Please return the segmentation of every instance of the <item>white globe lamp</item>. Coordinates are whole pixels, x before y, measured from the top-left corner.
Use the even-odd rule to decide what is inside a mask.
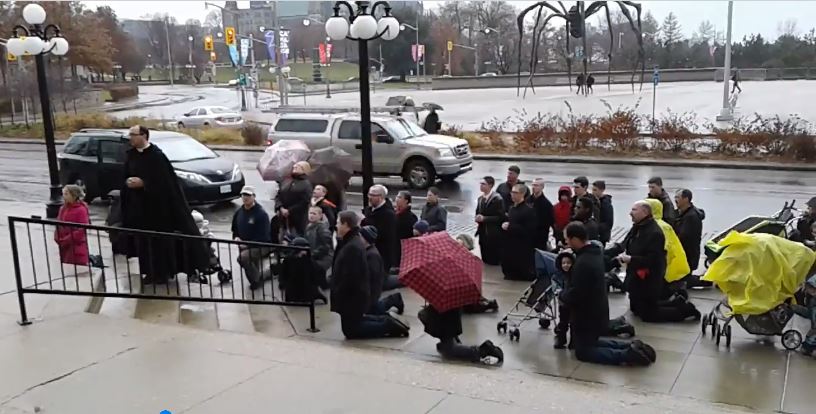
[[[25,6],[23,10],[23,17],[26,22],[33,25],[39,25],[44,23],[46,18],[46,13],[43,7],[36,3],[32,3]]]
[[[25,45],[22,39],[16,38],[10,38],[7,42],[6,47],[8,52],[13,55],[18,56],[22,56],[25,52]]]
[[[342,40],[348,35],[349,31],[349,26],[348,22],[345,18],[341,17],[332,17],[326,21],[325,26],[326,32],[328,36],[334,40]]]
[[[69,47],[69,43],[65,38],[61,37],[54,37],[49,42],[49,46],[52,54],[58,56],[63,56],[68,53]]]
[[[378,25],[376,19],[370,15],[363,15],[355,18],[350,30],[350,34],[353,38],[366,40],[374,38],[377,33],[377,29]]]
[[[397,19],[389,16],[390,17],[385,17],[379,20],[377,24],[377,32],[378,34],[382,33],[382,38],[385,40],[393,40],[399,35],[400,29],[400,25]]]
[[[31,36],[23,39],[23,44],[26,52],[32,55],[36,55],[42,53],[45,46],[43,41],[39,38],[35,36]]]

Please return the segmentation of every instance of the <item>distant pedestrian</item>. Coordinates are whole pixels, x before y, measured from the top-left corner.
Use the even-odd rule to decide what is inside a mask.
[[[64,226],[57,226],[54,235],[54,239],[59,248],[61,263],[83,266],[88,266],[90,259],[86,230],[78,227]],[[76,185],[65,185],[62,190],[64,203],[59,210],[57,220],[65,222],[69,222],[83,224],[90,224],[89,211],[87,205],[83,200],[85,195],[83,189]]]
[[[295,164],[292,169],[291,177],[282,182],[275,198],[275,208],[281,224],[288,236],[293,238],[295,236],[303,236],[305,232],[305,228],[308,221],[308,208],[311,202],[313,194],[313,190],[312,185],[307,178],[311,168],[308,162],[303,161]]]
[[[429,231],[432,232],[446,231],[447,227],[447,210],[442,206],[439,203],[440,190],[436,187],[430,187],[427,193],[427,201],[422,210],[420,218],[429,224]]]
[[[605,181],[601,180],[596,180],[592,186],[592,193],[600,202],[599,216],[595,218],[598,220],[600,241],[604,245],[610,241],[611,237],[611,231],[614,226],[614,209],[612,203],[612,196],[605,193],[606,187]]]
[[[595,82],[595,78],[592,74],[588,74],[586,82],[586,92],[587,94],[591,94],[595,91],[593,91],[593,86]]]
[[[576,93],[578,95],[583,94],[584,90],[585,78],[583,73],[581,73],[577,76],[576,83],[578,89]]]
[[[504,203],[505,212],[509,211],[510,207],[514,204],[512,200],[511,194],[513,187],[517,184],[524,184],[524,182],[519,179],[520,169],[517,165],[511,165],[508,169],[506,182],[502,183],[496,188],[496,192],[501,196]],[[530,194],[525,194],[525,199],[528,195]]]
[[[548,251],[550,233],[550,229],[554,227],[554,208],[551,202],[544,194],[544,180],[541,178],[536,178],[532,184],[532,194],[528,197],[526,201],[532,208],[536,215],[536,219],[535,240],[534,244],[537,249]]]
[[[256,189],[251,186],[245,186],[241,191],[242,206],[237,209],[233,215],[231,228],[233,239],[240,241],[263,243],[270,243],[272,238],[270,232],[270,220],[268,214],[261,205],[256,202]],[[271,253],[271,247],[251,246],[242,244],[238,246],[240,251],[237,261],[244,271],[251,290],[255,290],[263,286],[264,281],[271,278],[271,274],[266,277],[262,274],[264,261]]]
[[[648,198],[658,199],[663,205],[663,220],[672,226],[675,221],[677,213],[671,198],[663,188],[663,181],[661,177],[656,176],[649,179],[647,182],[649,190],[648,193]]]
[[[387,196],[388,192],[387,188],[383,185],[377,184],[370,188],[368,194],[369,205],[364,211],[365,217],[362,223],[363,226],[372,225],[377,228],[378,234],[376,246],[383,260],[387,270],[399,266],[398,260],[401,246],[400,240],[397,236],[397,216],[393,205]]]
[[[502,261],[502,269],[505,279],[529,281],[534,279],[534,251],[536,220],[535,212],[524,200],[528,189],[522,184],[516,184],[512,191],[512,200],[514,204],[509,211],[507,221],[502,224],[502,228],[505,232],[504,241],[502,247],[503,254]]]
[[[441,128],[441,124],[439,120],[439,117],[435,109],[431,108],[430,113],[426,117],[424,123],[424,130],[429,134],[437,134]]]
[[[737,89],[741,94],[742,90],[739,85],[740,79],[739,72],[738,70],[734,70],[734,72],[731,77],[732,85],[731,94],[733,94]]]
[[[477,225],[476,235],[478,235],[482,261],[486,264],[491,265],[499,265],[501,262],[502,238],[503,237],[501,225],[505,221],[506,213],[503,202],[502,197],[492,190],[495,184],[494,178],[490,176],[485,176],[480,183],[480,190],[482,193],[477,201],[477,206],[475,214],[475,221]]]

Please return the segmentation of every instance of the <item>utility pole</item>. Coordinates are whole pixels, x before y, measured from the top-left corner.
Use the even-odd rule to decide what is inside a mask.
[[[729,89],[731,62],[731,44],[732,28],[733,6],[733,1],[728,1],[728,16],[724,66],[723,77],[723,104],[720,113],[716,118],[717,121],[733,121],[733,112],[729,104]]]
[[[420,76],[420,46],[419,42],[420,36],[419,37],[420,23],[420,14],[422,9],[422,5],[420,3],[420,7],[417,8],[416,25],[416,49],[415,74],[417,82],[417,89],[421,89]],[[424,50],[423,52],[423,59],[424,57]]]
[[[475,76],[479,76],[479,51],[478,44],[474,42],[474,70]]]
[[[250,45],[250,51],[251,69],[250,78],[254,80],[253,85],[253,89],[255,101],[255,108],[258,108],[258,98],[259,100],[258,91],[258,83],[256,66],[255,53],[254,49],[255,47],[255,43],[254,36],[251,31],[249,35]]]
[[[168,58],[169,66],[170,82],[170,86],[173,87],[174,85],[174,74],[173,65],[169,35],[169,22],[167,17],[165,17],[165,28],[167,47]]]
[[[274,8],[274,21],[273,23],[275,35],[274,37],[275,51],[276,76],[280,98],[280,105],[284,106],[288,105],[288,95],[287,84],[284,79],[282,70],[283,62],[281,51],[280,33],[279,6],[278,1],[273,1],[272,5]]]

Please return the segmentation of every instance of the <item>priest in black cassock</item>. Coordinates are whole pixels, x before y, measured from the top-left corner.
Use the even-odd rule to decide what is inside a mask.
[[[534,268],[534,250],[536,227],[536,213],[525,201],[525,196],[529,190],[522,184],[517,184],[512,187],[511,198],[514,205],[509,209],[507,221],[502,224],[502,228],[505,232],[504,241],[502,248],[503,255],[501,265],[505,279],[510,280],[532,281],[535,277]]]
[[[160,149],[149,142],[149,130],[145,127],[136,125],[129,130],[129,137],[132,148],[127,151],[124,167],[123,187],[121,191],[121,204],[124,228],[201,236],[199,232],[172,165]],[[169,278],[174,277],[177,273],[206,268],[208,257],[207,248],[203,241],[193,240],[181,240],[177,238],[139,235],[135,236],[139,260],[139,267],[145,284],[166,283]]]
[[[477,206],[475,214],[475,221],[477,224],[477,230],[476,235],[478,236],[482,260],[485,264],[492,265],[499,265],[501,261],[502,238],[503,238],[501,226],[506,219],[506,215],[502,197],[497,193],[492,190],[495,184],[494,178],[490,176],[485,176],[480,183],[480,189],[482,193],[477,201]]]

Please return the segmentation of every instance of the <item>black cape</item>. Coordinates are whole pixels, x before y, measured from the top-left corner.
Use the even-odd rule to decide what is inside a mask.
[[[150,145],[141,152],[133,148],[127,151],[121,190],[121,203],[123,227],[150,231],[201,236],[172,165],[162,151],[154,145]],[[203,240],[195,240],[166,237],[143,237],[136,237],[141,273],[161,280],[181,272],[189,273],[196,269],[202,270],[207,268],[209,263],[209,251]],[[130,177],[139,177],[144,183],[143,188],[131,189],[127,187],[126,180]]]

